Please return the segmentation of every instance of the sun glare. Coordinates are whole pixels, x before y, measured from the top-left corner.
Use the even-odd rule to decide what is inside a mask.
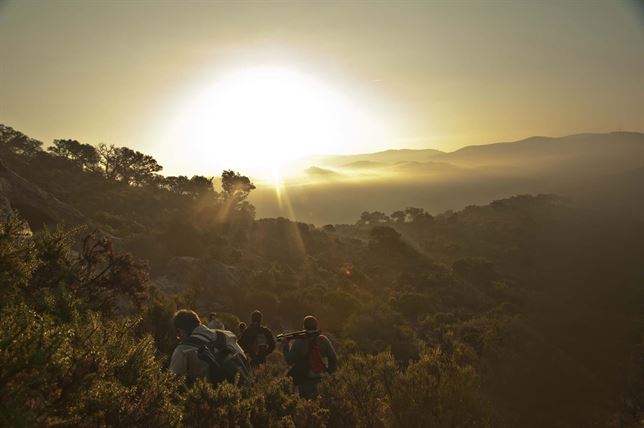
[[[278,188],[284,165],[297,159],[315,154],[341,153],[382,136],[382,121],[376,120],[358,107],[353,99],[311,75],[291,68],[272,66],[261,66],[241,69],[217,76],[209,83],[187,97],[175,119],[172,135],[165,136],[181,142],[183,150],[187,146],[192,165],[198,165],[199,169],[237,168],[271,182]]]

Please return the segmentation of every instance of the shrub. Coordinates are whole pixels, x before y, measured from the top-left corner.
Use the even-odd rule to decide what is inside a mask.
[[[1,399],[0,426],[48,426],[53,424],[72,426],[130,426],[135,425],[158,426],[178,426],[181,416],[180,409],[172,400],[178,385],[177,381],[170,373],[163,371],[154,356],[153,340],[148,336],[138,340],[132,333],[136,322],[125,318],[118,321],[106,320],[97,314],[73,312],[71,321],[62,323],[52,315],[38,313],[23,303],[7,305],[0,311],[0,328],[2,335],[0,350],[0,395]]]
[[[319,389],[321,406],[329,410],[329,418],[330,426],[337,427],[372,427],[385,426],[388,418],[389,410],[387,399],[387,385],[391,383],[391,379],[397,376],[398,370],[392,355],[388,352],[375,355],[354,354],[344,360],[339,370],[332,376],[325,378]]]
[[[480,391],[479,378],[474,368],[457,364],[454,359],[444,353],[439,348],[423,350],[419,359],[408,366],[387,388],[393,422],[399,427],[424,427],[428,426],[441,427],[475,427],[489,425],[489,411]]]
[[[88,238],[80,255],[75,258],[71,250],[72,234],[60,231],[39,233],[32,238],[24,233],[25,227],[21,222],[13,219],[3,225],[0,234],[0,264],[3,268],[0,281],[3,297],[0,306],[0,426],[141,426],[178,426],[182,417],[176,398],[178,382],[169,372],[163,371],[155,357],[155,347],[152,338],[134,334],[139,320],[127,317],[114,318],[117,302],[126,303],[128,298],[136,306],[145,287],[146,272],[128,256],[113,253],[107,241]]]

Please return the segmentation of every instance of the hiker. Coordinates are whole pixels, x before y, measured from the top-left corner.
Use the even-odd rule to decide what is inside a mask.
[[[197,314],[191,310],[183,309],[176,312],[173,319],[173,324],[177,334],[177,338],[182,342],[175,349],[171,357],[169,369],[179,376],[186,376],[188,382],[191,383],[197,378],[206,378],[208,375],[208,364],[198,358],[197,349],[183,343],[194,333],[204,334],[204,336],[214,340],[216,336],[211,330],[201,324],[200,320]]]
[[[288,373],[297,387],[301,398],[310,399],[314,398],[318,384],[321,380],[322,372],[333,373],[337,367],[337,355],[329,339],[319,332],[317,319],[310,315],[304,318],[303,323],[304,332],[297,332],[290,345],[291,338],[287,334],[283,344],[283,353],[287,364],[291,367]],[[323,363],[325,358],[328,364]]]
[[[239,343],[246,353],[250,358],[252,367],[257,367],[266,362],[266,357],[274,351],[275,347],[275,339],[271,330],[265,326],[260,325],[264,316],[259,310],[255,310],[251,315],[251,324],[244,330],[239,339]]]
[[[185,376],[189,385],[199,378],[206,378],[214,384],[225,380],[232,382],[238,380],[243,383],[249,376],[249,367],[246,357],[241,347],[237,343],[235,335],[231,332],[220,330],[214,330],[202,325],[198,315],[193,310],[183,309],[176,312],[173,319],[173,323],[177,336],[181,343],[176,347],[171,357],[169,369],[178,376]]]
[[[242,333],[243,334],[247,327],[247,324],[243,321],[239,323],[238,328],[238,333],[241,338]]]
[[[222,322],[217,319],[217,313],[213,312],[209,314],[208,328],[213,329],[221,329],[221,330],[225,329],[225,328]]]

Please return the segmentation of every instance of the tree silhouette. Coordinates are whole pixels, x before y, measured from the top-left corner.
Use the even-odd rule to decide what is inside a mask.
[[[370,237],[372,241],[382,245],[399,244],[401,236],[397,231],[390,227],[377,226],[373,228],[370,233]]]
[[[196,175],[189,179],[185,176],[171,176],[160,179],[161,185],[171,191],[177,194],[190,197],[195,199],[205,194],[210,193],[214,194],[213,183],[213,177],[209,178]]]
[[[152,184],[155,173],[163,169],[152,156],[124,147],[116,147],[113,145],[108,146],[104,144],[100,144],[97,149],[99,156],[99,163],[103,169],[106,178],[122,182],[131,185],[137,185]]]
[[[360,219],[358,220],[357,224],[362,225],[370,225],[390,222],[391,220],[387,215],[379,211],[370,212],[364,211],[361,215]]]
[[[42,147],[42,142],[29,137],[22,133],[4,125],[0,125],[0,142],[2,142],[2,150],[12,154],[21,156],[32,157],[36,154],[42,152],[41,145]]]
[[[231,200],[236,202],[240,202],[246,199],[252,190],[256,189],[256,186],[251,182],[249,178],[231,170],[224,170],[221,175],[222,183],[222,188],[224,193],[224,197],[228,200]]]
[[[116,154],[117,148],[113,145],[106,146],[108,145],[102,143],[97,146],[97,151],[99,155],[99,164],[103,170],[105,177],[110,180],[114,180],[116,176],[115,170],[116,164],[117,152]]]
[[[100,158],[99,153],[95,147],[88,144],[84,144],[72,139],[58,139],[53,141],[53,146],[49,147],[48,150],[57,156],[63,157],[74,161],[81,169],[90,170],[96,169]]]
[[[430,214],[425,212],[422,208],[409,207],[404,210],[405,216],[405,221],[409,222],[413,222],[427,220],[431,220],[434,218]]]
[[[397,223],[404,223],[406,219],[406,215],[405,212],[399,210],[394,212],[390,215],[390,216],[393,221]]]

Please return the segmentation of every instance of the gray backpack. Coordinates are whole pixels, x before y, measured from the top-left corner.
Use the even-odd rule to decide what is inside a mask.
[[[242,348],[238,345],[236,337],[232,332],[223,330],[214,330],[217,336],[214,341],[204,335],[196,334],[191,335],[184,343],[197,348],[199,358],[209,364],[209,379],[214,385],[225,381],[232,383],[238,382],[242,384],[247,382],[250,376],[250,367],[246,356]]]

